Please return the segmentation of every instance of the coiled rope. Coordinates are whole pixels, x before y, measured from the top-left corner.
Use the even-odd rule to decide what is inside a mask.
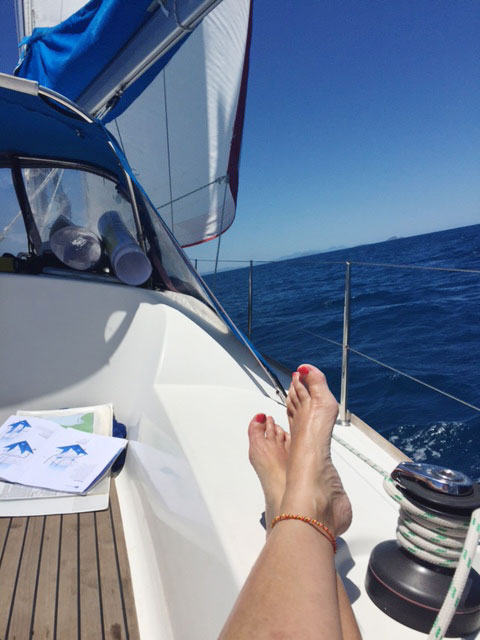
[[[388,477],[384,481],[383,485],[387,494],[399,504],[400,510],[397,531],[397,542],[409,552],[425,561],[447,568],[455,568],[459,560],[469,526],[469,520],[461,520],[445,517],[441,517],[420,508],[398,491],[392,478]]]
[[[452,569],[456,567],[455,572],[441,608],[428,636],[428,640],[442,640],[454,615],[462,595],[480,539],[480,508],[473,511],[470,520],[461,520],[437,515],[429,511],[419,508],[398,491],[389,473],[334,433],[332,438],[384,477],[383,485],[386,492],[400,507],[396,538],[399,544],[413,555],[436,565]]]

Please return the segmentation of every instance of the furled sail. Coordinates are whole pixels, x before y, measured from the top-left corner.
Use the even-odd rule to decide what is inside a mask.
[[[18,0],[20,33],[27,36],[25,58],[17,71],[18,75],[36,80],[76,101],[82,108],[101,119],[119,140],[140,183],[145,187],[158,211],[183,247],[213,239],[228,229],[234,220],[238,185],[238,167],[243,124],[251,27],[251,0],[140,0],[128,4],[121,0],[93,0],[69,17],[78,7],[78,0]],[[22,13],[28,4],[28,15]]]

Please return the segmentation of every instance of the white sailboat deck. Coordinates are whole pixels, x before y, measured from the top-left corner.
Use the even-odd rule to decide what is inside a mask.
[[[117,419],[127,424],[129,443],[125,468],[115,479],[129,560],[140,637],[146,640],[209,640],[216,638],[263,543],[265,534],[258,520],[264,508],[260,484],[248,460],[247,426],[252,416],[260,411],[272,415],[281,426],[287,426],[285,409],[254,359],[206,306],[191,297],[67,278],[0,274],[3,363],[17,363],[5,373],[0,395],[3,418],[21,406],[27,409],[46,409],[113,402]],[[337,567],[344,580],[365,639],[406,640],[426,637],[388,618],[371,601],[363,588],[369,556],[377,542],[395,537],[397,510],[382,489],[382,476],[335,440],[332,455],[353,505],[354,521],[338,546]],[[402,456],[395,448],[368,428],[337,426],[334,433],[390,472]],[[62,605],[59,609],[75,635],[79,621]]]

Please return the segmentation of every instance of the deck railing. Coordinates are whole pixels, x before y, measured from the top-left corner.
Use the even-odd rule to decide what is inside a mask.
[[[350,413],[348,409],[349,377],[349,355],[352,353],[450,399],[480,413],[479,407],[403,371],[387,364],[354,348],[350,344],[351,306],[351,269],[352,265],[371,267],[382,267],[398,269],[436,271],[480,274],[480,270],[412,265],[354,261],[324,261],[316,260],[316,264],[330,264],[345,265],[344,307],[343,312],[343,335],[342,342],[339,342],[310,330],[307,332],[317,338],[342,348],[341,390],[340,399],[339,422],[344,425],[350,425]],[[249,264],[248,291],[248,321],[247,336],[251,339],[253,308],[253,272],[254,264],[265,264],[270,263],[274,261],[232,260],[220,260],[219,262],[235,264]],[[197,270],[198,262],[215,262],[215,260],[207,260],[195,259],[194,263]]]

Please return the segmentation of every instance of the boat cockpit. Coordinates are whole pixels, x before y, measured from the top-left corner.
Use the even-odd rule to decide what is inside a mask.
[[[117,143],[100,123],[91,119],[66,99],[27,80],[0,75],[0,109],[3,125],[0,155],[0,193],[2,204],[0,215],[0,270],[24,273],[47,273],[120,282],[157,290],[167,290],[189,294],[211,305],[209,295],[180,251],[175,240],[138,184]]]
[[[231,495],[246,496],[245,474],[255,496],[258,490],[246,456],[237,456],[245,442],[245,426],[261,400],[271,413],[285,410],[278,400],[278,385],[204,285],[139,184],[120,147],[103,125],[81,112],[76,105],[31,81],[0,75],[0,296],[0,347],[2,354],[0,397],[0,420],[21,411],[113,404],[116,419],[127,426],[128,452],[125,466],[115,481],[124,528],[141,637],[189,637],[187,611],[202,623],[202,637],[216,637],[251,562],[252,547],[240,554],[228,526],[237,516],[238,503]],[[254,532],[253,554],[264,537],[257,529],[258,506],[244,498],[250,513],[244,520]],[[218,465],[236,470],[227,493],[218,484]],[[214,443],[216,465],[205,442]],[[35,621],[35,634],[47,638],[38,625]],[[218,418],[222,412],[231,422]]]

